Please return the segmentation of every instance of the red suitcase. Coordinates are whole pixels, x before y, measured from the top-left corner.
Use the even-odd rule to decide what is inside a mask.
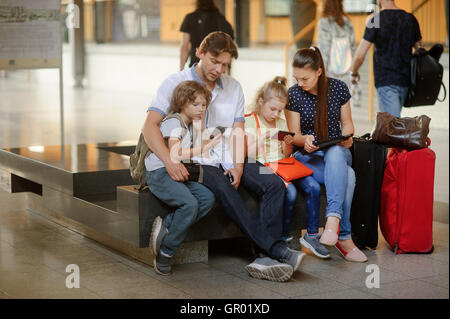
[[[428,148],[410,151],[392,148],[387,157],[381,192],[381,206],[379,218],[380,226],[383,235],[396,254],[407,253],[429,253],[433,251],[432,238],[433,206],[434,172],[435,168],[435,152]]]

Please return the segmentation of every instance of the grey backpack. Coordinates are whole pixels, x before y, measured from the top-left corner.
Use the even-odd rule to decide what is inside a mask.
[[[152,152],[145,141],[143,134],[141,133],[137,144],[134,152],[130,156],[130,174],[134,181],[138,184],[135,188],[138,190],[143,190],[146,186],[146,173],[145,160],[150,154]],[[172,118],[178,118],[181,127],[184,127],[184,123],[182,119],[178,113],[172,113],[167,115],[162,122]],[[186,133],[183,129],[182,136]]]

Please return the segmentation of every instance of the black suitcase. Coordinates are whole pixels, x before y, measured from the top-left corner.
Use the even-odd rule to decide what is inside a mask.
[[[371,248],[376,248],[378,241],[378,219],[380,207],[380,197],[387,152],[386,146],[378,144],[370,140],[370,134],[366,134],[362,136],[353,138],[353,145],[350,150],[352,154],[352,166],[355,172],[356,178],[356,184],[352,204],[350,217],[352,232],[352,238],[356,246],[361,249],[368,247]]]

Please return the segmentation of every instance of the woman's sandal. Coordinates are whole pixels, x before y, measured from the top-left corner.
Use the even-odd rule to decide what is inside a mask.
[[[340,253],[341,253],[345,260],[352,262],[365,262],[368,260],[364,253],[356,247],[355,247],[348,252],[344,251],[341,245],[337,242],[335,246]]]
[[[329,246],[335,246],[338,240],[339,228],[340,230],[339,224],[338,227],[337,232],[335,232],[331,229],[327,228],[325,228],[320,238],[319,242],[324,245]]]
[[[325,229],[322,234],[320,239],[320,243],[327,246],[333,246],[337,243],[338,239],[338,234],[333,232],[331,229]]]

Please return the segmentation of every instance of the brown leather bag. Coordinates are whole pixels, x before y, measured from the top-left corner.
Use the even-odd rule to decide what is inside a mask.
[[[432,119],[425,115],[417,116],[412,118],[408,117],[398,118],[386,112],[378,112],[377,115],[376,127],[372,135],[372,141],[391,147],[396,147],[408,150],[413,150],[427,147],[427,139],[429,131],[429,124]]]

